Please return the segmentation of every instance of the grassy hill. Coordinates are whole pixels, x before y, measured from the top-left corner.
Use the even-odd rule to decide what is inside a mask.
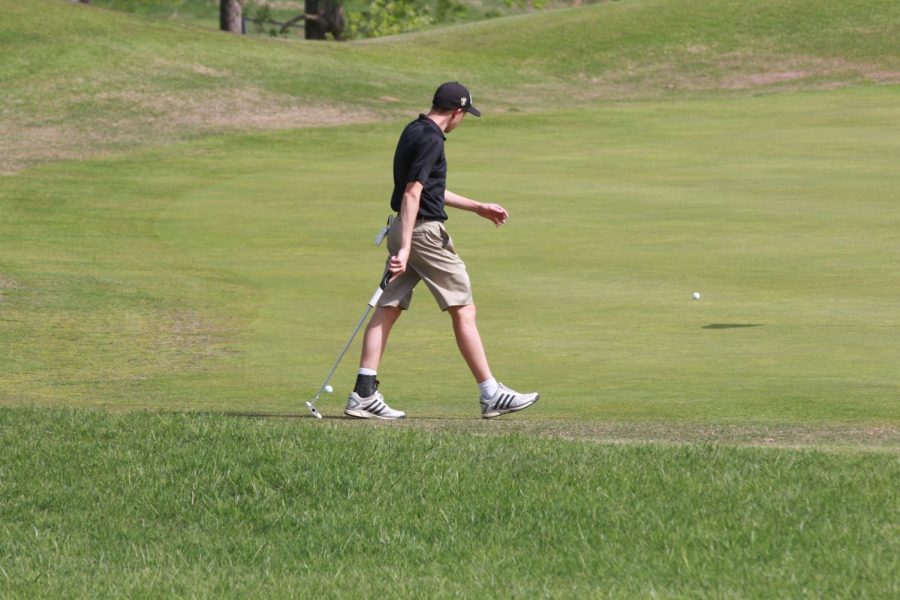
[[[468,83],[487,112],[588,106],[604,100],[681,97],[702,94],[737,94],[900,82],[900,59],[895,49],[900,30],[900,11],[892,0],[823,3],[813,0],[767,0],[749,3],[737,0],[635,0],[500,19],[393,38],[342,44],[240,38],[205,29],[55,0],[38,4],[0,0],[5,22],[0,26],[0,48],[9,59],[0,64],[0,128],[0,171],[10,173],[32,164],[230,131],[280,129],[393,119],[422,108],[437,80],[458,79]]]

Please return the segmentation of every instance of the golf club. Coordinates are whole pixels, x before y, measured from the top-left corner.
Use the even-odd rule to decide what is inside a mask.
[[[379,285],[368,302],[365,312],[359,321],[350,337],[324,381],[320,387],[314,399],[310,402],[306,402],[306,406],[315,417],[319,419],[323,418],[321,414],[315,406],[316,403],[330,381],[333,375],[369,314],[372,308],[375,307],[392,276],[391,271],[385,270]]]

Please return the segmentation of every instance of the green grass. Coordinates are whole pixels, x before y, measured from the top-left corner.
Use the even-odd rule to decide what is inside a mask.
[[[542,390],[547,403],[532,412],[542,418],[753,422],[898,423],[897,260],[892,241],[899,225],[894,199],[900,155],[896,88],[722,100],[608,105],[600,109],[471,120],[450,136],[451,189],[508,205],[513,220],[500,231],[469,215],[455,214],[448,225],[473,275],[483,332],[496,374],[511,385]],[[17,283],[4,291],[3,314],[10,359],[2,372],[4,401],[87,406],[291,411],[313,394],[359,316],[381,269],[384,251],[371,246],[372,235],[388,211],[389,181],[386,168],[399,124],[223,138],[100,161],[74,162],[32,171],[2,181],[2,273]],[[381,374],[385,392],[414,416],[475,415],[473,385],[455,349],[447,319],[423,292],[399,327]],[[355,346],[334,380],[341,396],[353,380]],[[334,413],[340,404],[329,399],[322,408]]]
[[[900,146],[897,37],[900,13],[895,2],[632,0],[344,45],[243,39],[193,27],[56,2],[43,2],[40,16],[23,3],[0,0],[6,18],[0,28],[0,128],[0,308],[0,596],[353,597],[897,597],[900,389],[897,308]],[[390,402],[410,413],[407,422],[384,427],[337,418],[354,376],[358,340],[335,376],[336,393],[319,402],[327,421],[311,420],[302,403],[314,395],[376,284],[385,253],[370,242],[388,210],[389,160],[401,125],[426,105],[435,83],[453,77],[469,82],[486,117],[467,120],[448,140],[451,190],[508,206],[513,219],[498,231],[472,215],[454,214],[448,225],[473,277],[482,331],[495,373],[509,385],[542,391],[541,402],[521,415],[489,422],[479,419],[474,386],[455,348],[447,319],[421,291],[395,333],[379,377]]]
[[[0,592],[6,597],[380,597],[773,597],[895,597],[898,592],[898,464],[895,456],[739,449],[702,445],[677,448],[605,446],[513,435],[439,434],[400,429],[221,417],[5,409],[0,411],[2,532],[0,539]],[[503,425],[485,422],[482,431]]]
[[[0,172],[14,172],[29,165],[230,131],[302,127],[347,120],[384,122],[423,108],[437,82],[455,78],[469,84],[486,113],[591,106],[602,100],[683,97],[896,83],[900,80],[900,61],[895,42],[900,34],[900,10],[893,0],[824,3],[817,0],[766,0],[749,3],[739,0],[634,0],[488,21],[393,38],[344,44],[247,39],[214,31],[53,0],[43,3],[38,13],[28,3],[0,0],[5,19],[0,29],[0,49],[11,59],[0,62],[0,120],[5,130],[0,142]]]

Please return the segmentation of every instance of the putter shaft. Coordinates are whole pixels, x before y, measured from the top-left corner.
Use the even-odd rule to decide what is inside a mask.
[[[372,305],[369,305],[356,326],[351,336],[344,347],[318,391],[312,403],[313,404],[318,400],[331,379],[333,375],[352,343],[362,326],[371,311]]]
[[[391,273],[385,270],[379,285],[368,302],[367,308],[357,324],[354,330],[315,396],[313,400],[307,403],[307,407],[317,418],[321,417],[314,405],[319,399],[325,388],[328,384],[369,314],[371,309],[375,307],[383,292],[391,278]]]

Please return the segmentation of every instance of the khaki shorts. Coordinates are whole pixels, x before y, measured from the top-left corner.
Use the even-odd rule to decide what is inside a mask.
[[[379,306],[388,306],[399,307],[404,310],[409,308],[412,298],[413,290],[420,281],[424,281],[443,312],[452,307],[473,304],[470,281],[464,263],[456,253],[451,239],[441,221],[417,221],[412,233],[411,249],[406,271],[388,284],[378,303]],[[395,255],[401,246],[401,227],[400,218],[395,218],[388,236],[388,249],[390,256]]]

